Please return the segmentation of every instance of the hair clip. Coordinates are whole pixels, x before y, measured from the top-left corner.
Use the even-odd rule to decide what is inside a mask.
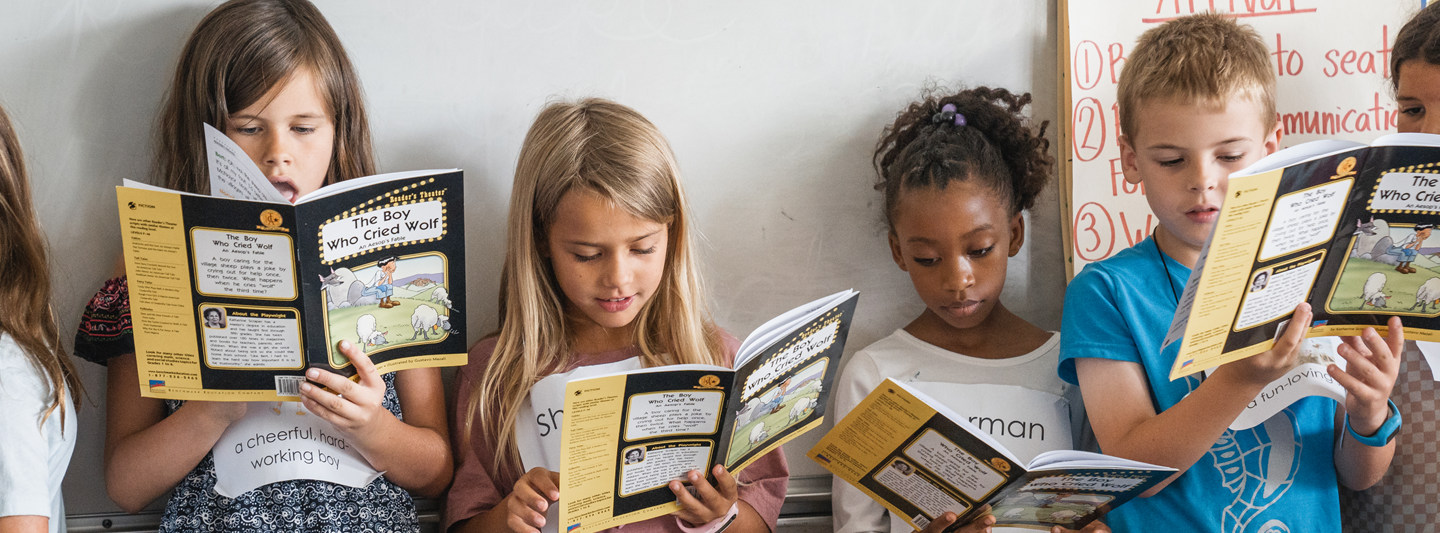
[[[952,122],[957,126],[965,126],[967,121],[964,115],[957,112],[957,107],[953,104],[945,104],[942,108],[940,112],[935,114],[932,118],[932,123]]]

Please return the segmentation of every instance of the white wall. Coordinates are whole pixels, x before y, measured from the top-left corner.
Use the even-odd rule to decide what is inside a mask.
[[[513,167],[525,131],[537,110],[551,97],[605,96],[634,107],[655,122],[674,145],[696,213],[716,314],[722,325],[740,337],[773,315],[824,294],[853,286],[863,292],[848,351],[864,347],[912,319],[922,308],[905,275],[892,265],[884,240],[869,155],[882,128],[930,81],[992,85],[1036,93],[1038,116],[1055,119],[1055,8],[1052,0],[1000,2],[973,0],[740,2],[620,1],[616,2],[320,1],[320,5],[354,58],[366,89],[382,171],[454,166],[466,169],[470,293],[464,304],[472,340],[494,327],[496,286],[503,246],[503,223]],[[155,112],[184,38],[213,3],[172,0],[41,2],[5,0],[0,6],[0,100],[17,123],[53,256],[56,305],[64,332],[72,332],[84,303],[110,273],[119,249],[113,188],[123,178],[146,179]],[[1058,329],[1064,279],[1055,189],[1051,189],[1031,214],[1031,238],[1020,256],[1012,260],[1004,298],[1006,305],[1045,328]],[[114,511],[104,492],[102,470],[104,370],[81,362],[90,398],[82,408],[80,440],[65,488],[70,514]],[[803,457],[819,431],[788,447],[794,475],[818,475],[823,471]]]

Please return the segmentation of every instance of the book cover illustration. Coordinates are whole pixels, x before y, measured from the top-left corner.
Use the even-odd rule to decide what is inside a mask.
[[[667,484],[676,480],[688,483],[684,475],[694,469],[705,473],[711,484],[716,482],[710,468],[720,463],[734,476],[771,450],[822,423],[829,385],[834,380],[857,299],[855,291],[844,291],[796,308],[761,326],[746,339],[736,354],[736,369],[707,365],[671,365],[572,380],[566,384],[562,442],[560,522],[568,533],[589,533],[678,511],[680,507]]]
[[[131,298],[141,395],[148,397],[221,401],[295,401],[306,367],[318,366],[352,377],[355,369],[334,345],[347,339],[362,347],[382,373],[409,368],[464,364],[466,347],[457,301],[464,295],[464,240],[449,228],[463,227],[463,174],[457,170],[415,171],[364,177],[326,186],[291,203],[285,202],[237,145],[207,126],[213,196],[183,193],[129,181],[116,189]]]
[[[1357,335],[1366,327],[1374,327],[1384,335],[1386,319],[1399,315],[1408,339],[1440,341],[1440,240],[1431,237],[1440,209],[1440,150],[1434,135],[1400,134],[1381,137],[1373,147],[1324,140],[1284,150],[1231,177],[1227,201],[1190,279],[1165,344],[1182,343],[1170,377],[1174,379],[1269,350],[1288,322],[1296,305],[1308,301],[1314,314],[1309,337]]]
[[[1057,525],[1077,530],[1168,478],[1176,470],[1083,451],[1059,450],[1041,453],[1025,465],[990,435],[934,399],[893,379],[886,379],[807,453],[811,459],[882,504],[895,516],[919,530],[949,511],[959,517],[953,530],[980,517],[985,504],[997,520],[995,527],[1016,527],[1047,530]]]

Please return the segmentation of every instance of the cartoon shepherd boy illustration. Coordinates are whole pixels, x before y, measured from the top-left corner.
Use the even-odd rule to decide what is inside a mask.
[[[397,267],[396,258],[391,256],[379,260],[377,264],[378,268],[370,284],[361,294],[366,295],[374,295],[379,301],[379,308],[391,308],[400,305],[391,300],[393,279],[393,275]]]
[[[1408,265],[1415,260],[1424,242],[1432,234],[1433,224],[1417,224],[1414,228],[1414,232],[1389,249],[1389,253],[1399,256],[1398,264],[1395,270],[1402,273],[1409,274],[1415,273],[1416,269]]]

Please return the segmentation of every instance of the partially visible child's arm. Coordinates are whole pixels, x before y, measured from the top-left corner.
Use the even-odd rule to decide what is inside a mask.
[[[1337,409],[1335,428],[1339,436],[1335,450],[1334,461],[1339,481],[1348,488],[1358,491],[1366,489],[1378,482],[1390,466],[1395,446],[1393,440],[1380,447],[1369,446],[1358,441],[1344,428],[1345,418],[1348,412],[1350,427],[1363,436],[1374,435],[1390,416],[1389,398],[1397,377],[1404,341],[1403,327],[1398,317],[1392,317],[1388,323],[1388,335],[1382,339],[1375,330],[1367,328],[1360,337],[1346,337],[1338,352],[1348,362],[1344,371],[1331,364],[1328,373],[1346,389],[1347,395],[1343,409]]]
[[[337,430],[349,438],[374,469],[386,472],[387,479],[401,487],[423,496],[436,496],[449,485],[453,472],[441,377],[437,368],[403,370],[396,375],[395,388],[405,412],[403,422],[381,406],[385,391],[384,381],[369,358],[352,342],[340,341],[340,351],[352,360],[361,379],[358,384],[337,374],[311,369],[307,374],[308,379],[337,392],[332,393],[307,383],[301,385],[304,405],[317,415],[335,425]]]
[[[1269,351],[1221,366],[1186,397],[1158,415],[1154,410],[1144,369],[1139,363],[1095,358],[1081,358],[1074,363],[1091,425],[1102,450],[1108,455],[1175,468],[1178,473],[1143,496],[1153,495],[1200,459],[1262,389],[1294,366],[1298,353],[1297,348],[1308,328],[1312,314],[1307,304],[1299,304],[1288,328]]]
[[[163,400],[142,397],[136,385],[139,378],[134,354],[127,354],[109,360],[107,369],[105,467],[106,488],[111,499],[126,512],[135,513],[177,485],[207,454],[230,424],[244,416],[248,404],[241,402],[217,402],[189,401],[167,418]]]

